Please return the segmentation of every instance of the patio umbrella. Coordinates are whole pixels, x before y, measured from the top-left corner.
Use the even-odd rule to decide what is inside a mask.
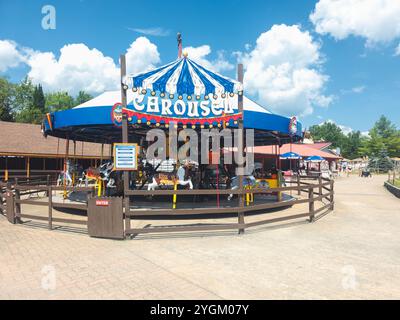
[[[316,163],[320,164],[318,165],[319,169],[317,170],[321,171],[321,162],[326,160],[323,157],[319,156],[311,156],[305,159],[305,160],[309,162],[307,163]]]
[[[295,160],[300,159],[303,158],[298,154],[294,152],[288,152],[283,154],[279,157],[282,159],[297,159]]]
[[[315,162],[321,162],[326,160],[322,157],[320,156],[311,156],[305,159],[306,161]]]

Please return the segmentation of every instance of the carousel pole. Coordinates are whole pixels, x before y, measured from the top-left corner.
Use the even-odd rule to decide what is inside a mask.
[[[244,149],[244,132],[243,119],[244,115],[243,108],[243,94],[238,94],[238,110],[241,116],[238,120],[239,135],[238,136],[238,151],[241,159],[243,155]],[[243,171],[243,169],[239,175],[239,206],[238,219],[238,223],[244,225],[244,211],[242,210],[244,207],[243,181]],[[243,84],[243,64],[238,64],[238,81]],[[244,228],[239,228],[239,234],[243,234],[245,230]],[[244,164],[242,161],[239,161],[239,168],[242,169]]]
[[[67,176],[67,164],[69,152],[69,137],[67,137],[66,144],[66,148],[64,162],[64,172],[63,187],[64,185],[63,198],[66,199],[67,197],[67,189],[66,191],[67,186],[66,182]]]
[[[126,195],[126,193],[129,189],[129,172],[125,170],[123,172],[123,182],[124,196],[125,218],[125,230],[130,229],[130,219],[128,216],[130,210],[130,206],[129,195]],[[122,54],[120,57],[120,66],[121,70],[120,71],[121,79],[120,84],[121,82],[121,97],[122,107],[124,110],[127,106],[127,91],[124,85],[124,81],[126,76],[126,57]],[[124,112],[122,115],[122,143],[128,143],[128,125],[127,116]]]

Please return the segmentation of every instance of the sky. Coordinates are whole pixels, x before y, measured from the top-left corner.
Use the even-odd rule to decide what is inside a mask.
[[[288,116],[297,115],[305,128],[330,120],[341,126],[346,133],[352,130],[368,131],[381,114],[386,115],[400,128],[400,0],[285,0],[281,1],[227,0],[184,0],[153,1],[91,0],[47,1],[0,0],[0,76],[5,76],[17,83],[27,75],[36,83],[41,83],[45,91],[62,90],[74,95],[81,89],[95,95],[107,90],[117,89],[119,84],[119,54],[126,53],[128,73],[144,72],[177,59],[176,33],[182,33],[184,51],[188,52],[190,58],[223,75],[235,78],[237,63],[243,63],[245,68],[244,84],[245,94],[273,112]]]

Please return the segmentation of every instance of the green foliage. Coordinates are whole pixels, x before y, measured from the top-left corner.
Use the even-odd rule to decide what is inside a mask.
[[[400,131],[392,124],[390,120],[383,116],[382,115],[378,121],[375,124],[373,128],[369,132],[370,139],[365,140],[360,149],[360,150],[366,154],[373,157],[377,157],[383,152],[387,153],[388,157],[400,157]]]
[[[387,156],[392,157],[400,157],[400,130],[397,130],[395,125],[390,120],[384,116],[381,116],[369,132],[369,137],[363,137],[359,131],[351,132],[346,135],[342,132],[341,128],[332,122],[326,122],[320,125],[315,125],[309,128],[311,135],[315,141],[321,140],[331,142],[333,148],[340,147],[343,157],[351,159],[365,156],[369,156],[371,158],[380,159],[379,162],[383,164],[382,152],[387,153]]]
[[[2,78],[0,78],[0,120],[3,121],[14,121],[13,104],[13,99],[15,90],[15,86],[6,79]]]
[[[92,99],[92,96],[84,91],[80,91],[75,99],[66,92],[53,92],[44,94],[41,84],[35,86],[27,76],[18,84],[11,83],[6,79],[0,77],[0,120],[5,121],[15,121],[19,122],[40,124],[44,116],[47,112],[51,112],[73,108],[75,106]]]
[[[371,159],[370,160],[368,164],[368,168],[372,171],[374,171],[380,173],[386,173],[394,168],[394,165],[392,161],[389,157],[387,152],[385,148],[383,148]]]
[[[319,125],[315,125],[311,126],[309,130],[315,142],[316,141],[327,141],[332,143],[332,147],[337,148],[337,147],[342,148],[343,146],[344,141],[346,137],[339,126],[332,122],[324,122],[323,124]]]
[[[75,99],[75,106],[79,105],[83,103],[92,99],[93,99],[93,96],[89,94],[84,91],[79,91],[79,92],[76,98]]]
[[[55,93],[50,93],[46,94],[46,106],[47,108],[50,112],[64,110],[74,107],[75,101],[74,103],[74,98],[70,96],[67,92],[53,92]]]

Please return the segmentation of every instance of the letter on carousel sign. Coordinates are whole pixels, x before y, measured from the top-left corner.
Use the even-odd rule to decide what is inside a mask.
[[[213,115],[218,116],[222,115],[222,110],[220,104],[216,102],[217,103],[212,103],[211,108]]]
[[[147,112],[154,112],[159,113],[158,97],[149,97],[148,100],[147,108]]]
[[[199,117],[198,108],[198,102],[196,101],[192,101],[188,102],[188,116],[191,117]]]
[[[172,105],[172,104],[171,100],[166,99],[162,99],[161,102],[161,114],[164,115],[172,115],[172,113],[170,109]]]
[[[210,113],[210,109],[208,105],[209,104],[209,100],[205,101],[201,101],[200,104],[200,108],[202,109],[201,116],[205,117],[209,115]]]
[[[186,106],[185,102],[181,100],[177,100],[174,104],[174,111],[176,115],[182,115],[184,114],[186,110]]]
[[[133,100],[133,104],[134,106],[137,111],[143,111],[145,107],[144,105],[141,105],[141,102],[142,104],[145,96],[144,95],[140,96],[142,95],[137,95],[135,96],[134,96]]]

